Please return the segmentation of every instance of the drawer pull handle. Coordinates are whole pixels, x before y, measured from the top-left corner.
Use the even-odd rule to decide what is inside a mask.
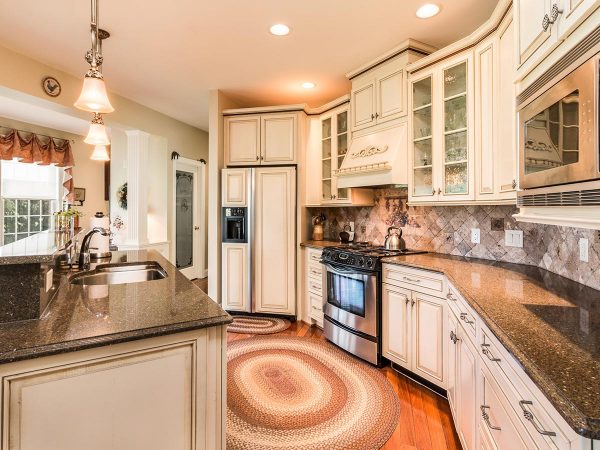
[[[536,431],[540,434],[546,436],[555,437],[556,433],[551,431],[547,431],[540,428],[536,421],[534,414],[524,405],[531,405],[534,403],[531,401],[520,400],[519,404],[523,412],[524,418],[532,423]]]
[[[467,319],[467,313],[461,313],[460,315],[460,319],[466,323],[468,324],[472,324],[475,322],[472,320]]]
[[[410,282],[419,283],[421,283],[421,280],[419,279],[412,278],[404,276],[403,275],[403,280]]]
[[[501,431],[501,427],[493,426],[490,421],[489,415],[486,411],[486,410],[491,408],[490,407],[486,405],[481,405],[480,408],[482,416],[482,418],[488,427],[493,430]]]
[[[457,300],[453,295],[451,292],[448,292],[446,296],[447,299],[453,301],[457,301]]]
[[[495,358],[491,353],[489,349],[490,345],[485,343],[483,344],[481,344],[482,352],[490,361],[496,362],[500,362],[502,360],[499,358]]]
[[[456,343],[461,339],[459,339],[454,331],[451,331],[450,334],[450,339],[454,344],[458,344]]]

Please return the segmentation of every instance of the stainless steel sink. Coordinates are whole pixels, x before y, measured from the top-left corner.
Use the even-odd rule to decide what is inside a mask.
[[[124,284],[158,280],[163,279],[167,277],[167,272],[156,262],[155,261],[140,263],[110,264],[99,266],[95,270],[78,273],[73,275],[68,279],[71,284],[82,285],[105,285]]]

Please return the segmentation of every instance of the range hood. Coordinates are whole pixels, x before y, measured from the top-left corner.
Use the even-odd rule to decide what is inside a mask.
[[[354,138],[340,168],[335,173],[337,180],[337,187],[342,188],[362,187],[388,185],[408,185],[407,156],[407,125],[405,121],[395,127]]]

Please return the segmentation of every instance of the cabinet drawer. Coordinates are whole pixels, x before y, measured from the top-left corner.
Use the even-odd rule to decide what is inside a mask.
[[[316,295],[321,296],[323,295],[322,283],[322,279],[317,279],[310,277],[309,277],[307,282],[308,284],[308,291]]]
[[[309,293],[310,311],[310,318],[316,321],[317,325],[323,328],[323,302],[322,297],[311,293]]]
[[[537,448],[544,449],[567,450],[572,448],[571,442],[579,439],[577,435],[573,435],[568,426],[540,392],[534,393],[537,389],[527,375],[518,366],[517,362],[496,339],[487,328],[482,326],[479,347],[480,354],[494,379],[506,396],[514,415],[535,443]],[[563,426],[558,425],[563,421]]]
[[[454,286],[450,285],[448,287],[448,292],[446,296],[449,305],[459,320],[459,322],[466,333],[472,338],[473,342],[477,342],[476,338],[477,320],[478,315],[475,312],[469,305]]]
[[[313,249],[309,248],[308,251],[308,261],[309,263],[314,262],[320,263],[321,258],[322,250]]]
[[[322,279],[323,271],[323,269],[321,263],[308,262],[308,277],[320,280]]]
[[[444,276],[438,273],[396,265],[383,264],[383,282],[396,286],[403,287],[407,287],[418,292],[431,293],[435,293],[432,295],[441,295],[444,290]]]

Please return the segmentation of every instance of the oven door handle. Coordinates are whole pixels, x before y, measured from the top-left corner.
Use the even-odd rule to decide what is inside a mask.
[[[338,274],[345,275],[349,274],[350,275],[359,273],[369,275],[374,275],[377,273],[374,271],[365,270],[357,268],[350,268],[342,266],[328,262],[322,262],[326,267],[328,269],[333,272]]]

